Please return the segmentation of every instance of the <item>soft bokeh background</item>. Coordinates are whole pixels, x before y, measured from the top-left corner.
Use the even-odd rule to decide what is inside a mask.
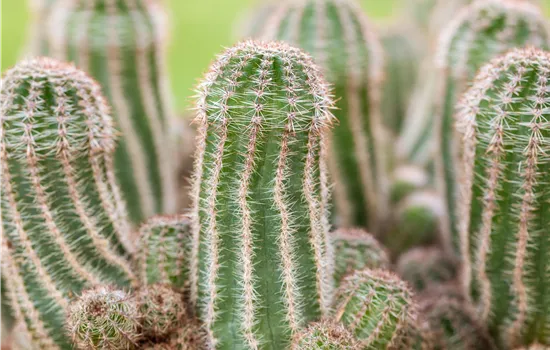
[[[179,109],[183,110],[189,105],[193,87],[214,57],[224,46],[229,46],[235,41],[234,34],[235,24],[257,0],[166,0],[171,18],[172,31],[170,48],[168,60],[173,88]],[[1,25],[2,29],[1,42],[1,65],[2,71],[14,64],[23,53],[22,48],[26,40],[29,17],[27,0],[1,0]],[[362,4],[368,15],[377,21],[388,18],[400,11],[402,2],[411,0],[361,0]],[[550,14],[550,0],[543,0],[546,12]]]

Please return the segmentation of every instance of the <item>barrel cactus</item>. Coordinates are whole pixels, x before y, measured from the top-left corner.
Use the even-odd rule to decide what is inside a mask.
[[[61,331],[69,304],[69,297],[90,286],[105,283],[122,285],[137,284],[137,277],[124,256],[134,251],[126,211],[114,176],[113,155],[115,144],[115,132],[106,102],[101,94],[99,85],[84,73],[70,65],[46,58],[39,58],[22,62],[7,72],[2,80],[0,115],[0,219],[2,234],[2,276],[9,302],[17,323],[23,324],[37,347],[65,347],[68,340]]]
[[[161,339],[171,334],[178,329],[185,320],[184,317],[187,315],[186,306],[183,299],[183,295],[177,292],[168,285],[158,284],[154,284],[140,288],[136,294],[136,298],[140,317],[140,324],[144,337],[151,339]]]
[[[173,121],[164,62],[166,31],[164,27],[164,14],[158,0],[91,0],[87,1],[71,0],[62,0],[48,15],[48,35],[49,55],[63,61],[72,62],[95,78],[103,86],[112,106],[117,129],[122,133],[115,155],[116,173],[124,198],[127,202],[131,221],[137,225],[156,213],[172,214],[177,208],[176,174],[170,125]]]
[[[301,51],[279,42],[259,43],[247,41],[229,49],[219,57],[199,86],[197,108],[198,139],[192,193],[194,202],[192,212],[192,248],[190,264],[191,299],[207,329],[210,346],[219,349],[247,348],[282,349],[289,344],[291,336],[307,322],[312,321],[327,313],[330,303],[331,288],[328,204],[329,186],[325,161],[327,132],[333,120],[331,113],[332,102],[327,85],[310,57]]]
[[[479,68],[489,60],[513,48],[531,45],[545,49],[550,47],[550,31],[548,22],[538,7],[525,1],[503,0],[484,0],[477,1],[463,9],[441,35],[438,44],[435,63],[440,77],[434,103],[436,147],[435,160],[438,189],[444,197],[447,215],[442,226],[443,234],[449,237],[454,249],[458,252],[459,241],[457,230],[456,201],[456,184],[457,139],[454,133],[454,120],[455,106],[460,96],[466,89],[470,80],[474,77]]]
[[[506,348],[520,347],[535,343],[550,346],[550,337],[547,331],[550,327],[550,304],[547,300],[550,264],[547,254],[549,245],[550,191],[548,184],[550,180],[550,134],[548,102],[550,98],[550,54],[535,48],[514,50],[483,67],[458,107],[457,122],[461,154],[459,170],[460,192],[458,207],[461,256],[463,263],[462,281],[479,312],[480,319],[489,326],[490,331],[499,341],[499,346]]]
[[[299,0],[280,2],[257,35],[262,39],[283,40],[300,47],[312,55],[322,68],[327,79],[334,87],[334,93],[338,98],[334,112],[339,124],[334,129],[330,139],[329,168],[334,184],[334,202],[336,214],[335,222],[340,226],[347,227],[357,226],[364,227],[375,234],[379,232],[380,218],[387,214],[388,198],[386,142],[383,138],[386,133],[382,122],[380,101],[383,70],[383,49],[370,24],[355,0]]]
[[[296,334],[291,345],[290,350],[358,350],[360,349],[354,336],[344,327],[340,324],[330,321],[325,320],[311,324],[304,330]]]

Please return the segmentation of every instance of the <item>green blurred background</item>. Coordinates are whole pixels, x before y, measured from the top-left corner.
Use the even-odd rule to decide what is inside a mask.
[[[234,41],[235,24],[257,0],[165,0],[169,9],[169,14],[171,18],[171,41],[168,60],[172,84],[179,110],[185,109],[189,104],[192,91],[197,79],[201,77],[216,54],[225,46],[231,45]],[[27,0],[1,0],[1,26],[2,30],[1,41],[1,65],[2,71],[13,65],[23,53],[22,48],[26,40],[29,17]],[[362,5],[370,17],[378,19],[387,18],[400,11],[400,1],[413,1],[411,0],[362,0]],[[542,0],[547,13],[550,13],[550,0]]]

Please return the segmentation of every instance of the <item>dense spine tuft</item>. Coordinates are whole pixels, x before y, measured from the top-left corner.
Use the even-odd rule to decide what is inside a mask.
[[[311,324],[305,329],[295,335],[290,350],[358,350],[360,349],[354,336],[344,327],[340,324],[330,321],[325,320]]]
[[[177,330],[184,320],[186,313],[186,305],[184,304],[183,295],[173,290],[170,286],[159,284],[155,284],[146,287],[142,287],[137,293],[136,297],[140,315],[140,321],[143,335],[150,339],[158,339],[166,336]]]

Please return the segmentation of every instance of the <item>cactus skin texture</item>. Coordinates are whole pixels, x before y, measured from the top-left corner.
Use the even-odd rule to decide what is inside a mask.
[[[155,339],[165,337],[177,329],[184,320],[186,313],[186,307],[184,303],[183,295],[173,290],[170,286],[159,284],[155,284],[141,288],[137,293],[136,297],[140,315],[140,323],[144,337]]]
[[[550,280],[550,261],[547,256],[550,245],[548,231],[550,215],[550,193],[548,185],[550,181],[550,133],[548,104],[550,100],[550,54],[535,48],[515,50],[483,67],[458,107],[457,126],[461,152],[458,214],[461,219],[459,228],[463,266],[462,281],[478,310],[480,319],[489,325],[490,332],[499,340],[500,347],[511,348],[537,343],[550,346],[550,304],[548,300]]]
[[[360,340],[360,349],[415,349],[419,348],[413,335],[417,316],[416,305],[413,300],[411,292],[406,283],[390,272],[383,270],[374,270],[364,269],[345,278],[343,283],[336,293],[336,304],[335,321],[340,322]]]
[[[322,321],[311,324],[305,329],[295,335],[290,350],[358,350],[360,349],[354,336],[340,324],[327,320]]]
[[[327,134],[332,123],[332,101],[327,85],[309,56],[301,51],[281,43],[255,43],[250,41],[239,44],[223,53],[214,64],[199,87],[197,109],[198,138],[193,190],[191,275],[191,301],[195,304],[208,332],[210,346],[217,349],[281,349],[289,344],[291,336],[304,324],[326,314],[329,307],[332,284],[330,271],[331,251],[329,241],[328,206],[329,192],[325,159]]]
[[[459,248],[456,208],[456,190],[457,140],[454,131],[454,121],[455,107],[460,96],[466,89],[480,67],[491,59],[513,48],[531,45],[544,49],[550,48],[550,29],[547,21],[538,7],[525,1],[503,0],[482,0],[465,7],[441,34],[436,54],[436,65],[440,78],[437,90],[439,94],[434,100],[435,118],[434,126],[436,142],[435,165],[438,188],[446,204],[446,213],[442,227],[444,235],[451,237],[453,248],[458,254]]]
[[[139,233],[140,239],[137,253],[138,265],[140,272],[140,280],[142,285],[160,283],[174,286],[181,289],[188,282],[189,272],[189,258],[191,250],[191,221],[187,215],[179,215],[177,216],[156,216],[150,219],[140,227]]]
[[[115,133],[109,111],[98,84],[81,71],[69,65],[45,57],[22,62],[7,72],[2,80],[0,116],[0,219],[2,234],[2,277],[16,322],[27,325],[26,331],[37,347],[53,349],[66,346],[67,340],[59,330],[64,323],[69,297],[92,285],[107,283],[122,285],[135,284],[138,280],[124,256],[135,249],[132,245],[125,207],[114,177],[113,156],[115,144]]]
[[[336,211],[335,223],[340,227],[364,227],[374,234],[378,234],[381,218],[387,213],[388,197],[386,143],[382,135],[387,134],[382,122],[380,107],[383,67],[383,49],[361,9],[355,0],[298,0],[280,2],[278,7],[266,21],[266,25],[258,35],[261,39],[282,40],[300,47],[312,55],[322,68],[327,79],[334,87],[334,94],[339,98],[334,112],[339,122],[332,132],[329,159],[329,168],[334,185],[334,203]]]
[[[422,247],[418,248],[414,248],[401,255],[396,264],[396,271],[403,280],[407,282],[413,287],[415,291],[420,292],[431,289],[436,286],[456,280],[458,276],[458,263],[455,258],[447,254],[437,247],[429,247],[425,248]]]
[[[333,242],[334,258],[334,281],[337,286],[343,277],[357,270],[361,270],[367,268],[373,269],[380,268],[389,268],[390,264],[389,256],[385,248],[371,235],[362,229],[340,229],[331,233],[331,241]]]
[[[137,226],[154,214],[173,214],[177,209],[176,171],[173,159],[174,148],[170,126],[173,122],[168,85],[164,64],[165,38],[164,14],[158,0],[58,0],[59,4],[52,10],[48,19],[48,40],[51,56],[64,61],[73,62],[81,69],[88,72],[102,85],[112,107],[117,129],[122,134],[115,155],[116,172],[123,196],[127,203],[131,221]]]

